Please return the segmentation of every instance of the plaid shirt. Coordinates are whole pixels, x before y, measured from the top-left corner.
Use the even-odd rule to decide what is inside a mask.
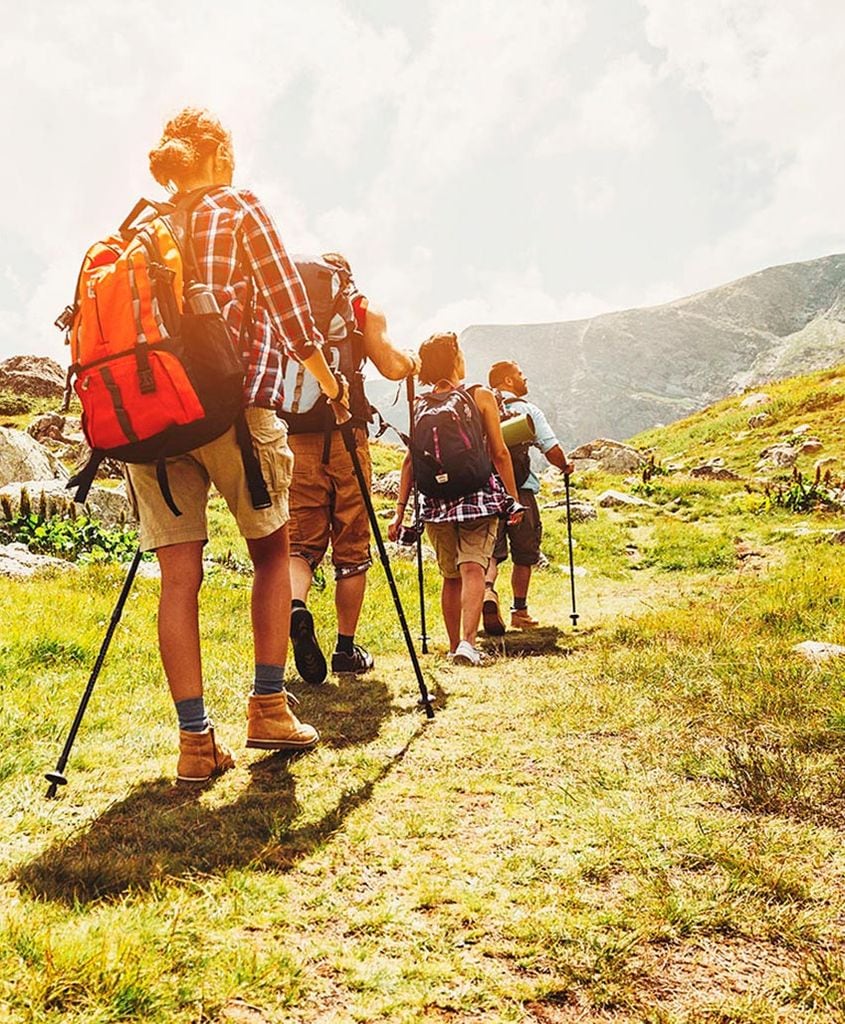
[[[493,515],[502,516],[509,514],[514,503],[498,476],[494,471],[484,487],[479,490],[461,498],[449,499],[435,498],[420,494],[421,519],[426,522],[446,522],[463,523]]]
[[[252,277],[254,292],[254,318],[245,343],[244,359],[247,364],[245,395],[247,405],[275,408],[280,405],[283,395],[282,359],[286,353],[300,359],[309,357],[323,341],[313,321],[306,293],[297,269],[287,254],[272,219],[253,193],[222,186],[205,193],[194,210],[192,221],[192,239],[200,278],[210,286],[236,343],[239,337],[247,293],[248,276]]]

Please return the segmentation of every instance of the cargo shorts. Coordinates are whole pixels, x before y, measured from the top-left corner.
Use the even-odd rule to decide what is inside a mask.
[[[313,571],[322,561],[331,543],[335,579],[340,579],[366,572],[372,564],[370,548],[370,531],[368,515],[351,459],[340,431],[331,431],[328,461],[323,461],[325,438],[323,433],[291,434],[289,440],[294,454],[295,466],[290,492],[290,555],[303,558]],[[355,429],[356,450],[367,487],[371,485],[371,463],[367,435],[363,429]]]
[[[514,525],[508,524],[506,519],[500,520],[493,557],[498,564],[508,558],[508,545],[514,565],[533,566],[539,563],[542,537],[542,523],[535,493],[528,490],[519,490],[519,501],[525,508],[525,513],[521,521]]]
[[[287,443],[287,425],[270,409],[251,407],[244,412],[271,502],[268,509],[254,509],[247,484],[241,453],[232,427],[220,437],[183,455],[166,459],[168,482],[176,505],[182,514],[177,517],[166,504],[157,480],[155,464],[131,464],[126,466],[128,498],[140,523],[139,540],[142,550],[147,551],[174,544],[208,540],[207,508],[210,486],[214,485],[226,502],[236,521],[240,533],[246,539],[257,539],[270,535],[289,521],[288,497],[294,458]]]
[[[451,522],[429,522],[425,524],[426,533],[435,551],[440,572],[445,579],[460,578],[460,564],[471,563],[479,564],[486,571],[492,554],[497,532],[498,516],[492,515],[462,523]]]

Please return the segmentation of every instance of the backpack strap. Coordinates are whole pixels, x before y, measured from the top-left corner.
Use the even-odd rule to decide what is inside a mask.
[[[167,506],[175,517],[181,516],[181,511],[176,504],[169,483],[165,458],[159,458],[156,463],[156,476],[162,496]]]
[[[251,500],[254,509],[259,510],[271,507],[272,501],[262,474],[259,461],[255,453],[251,435],[243,410],[235,421],[236,440],[240,451]]]
[[[97,449],[93,449],[86,463],[69,478],[66,484],[66,489],[77,488],[76,492],[73,496],[74,502],[84,503],[87,497],[99,467],[106,456],[104,451]]]

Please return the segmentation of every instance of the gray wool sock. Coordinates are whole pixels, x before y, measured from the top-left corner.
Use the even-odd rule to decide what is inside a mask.
[[[254,686],[253,693],[257,695],[268,695],[282,692],[284,688],[284,665],[262,664],[255,664]]]
[[[201,696],[196,698],[191,698],[175,702],[175,706],[179,722],[180,731],[202,733],[210,724],[204,705],[204,698]]]

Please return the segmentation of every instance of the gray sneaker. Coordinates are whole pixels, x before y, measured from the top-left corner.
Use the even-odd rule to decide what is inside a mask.
[[[458,645],[452,658],[453,663],[461,665],[468,665],[476,667],[482,667],[489,664],[490,659],[484,652],[470,644],[463,639]]]

